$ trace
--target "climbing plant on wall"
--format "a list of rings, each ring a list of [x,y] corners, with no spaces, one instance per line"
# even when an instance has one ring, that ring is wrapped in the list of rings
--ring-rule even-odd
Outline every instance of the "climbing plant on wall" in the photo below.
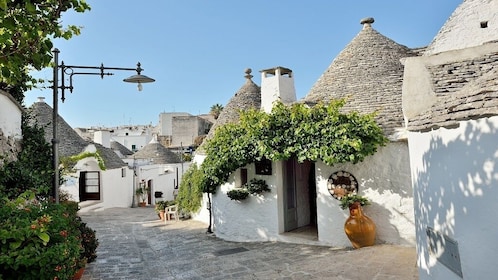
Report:
[[[388,141],[374,119],[376,113],[366,114],[360,114],[356,112],[343,113],[339,110],[344,106],[346,100],[339,100],[324,104],[320,103],[312,107],[299,103],[288,106],[277,101],[270,114],[255,109],[242,112],[239,123],[231,123],[217,128],[213,138],[207,140],[205,147],[207,156],[200,168],[202,175],[198,187],[205,193],[215,193],[218,186],[226,182],[232,172],[246,165],[265,158],[275,161],[296,157],[299,162],[320,160],[329,165],[347,162],[357,163],[376,152],[378,147],[384,145]]]

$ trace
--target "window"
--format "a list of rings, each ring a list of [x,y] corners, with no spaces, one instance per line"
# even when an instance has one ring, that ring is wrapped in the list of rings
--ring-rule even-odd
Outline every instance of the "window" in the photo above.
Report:
[[[248,179],[247,173],[247,169],[245,168],[241,168],[240,170],[241,186],[247,183]]]
[[[255,162],[255,173],[259,175],[272,175],[272,164],[271,160],[265,159],[265,158],[260,161]]]

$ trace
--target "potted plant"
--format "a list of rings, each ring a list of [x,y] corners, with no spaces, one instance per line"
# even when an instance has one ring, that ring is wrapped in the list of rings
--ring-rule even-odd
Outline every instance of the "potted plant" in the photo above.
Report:
[[[370,203],[366,197],[354,193],[352,193],[341,197],[340,203],[341,209],[349,209],[350,214],[344,225],[344,229],[347,236],[351,242],[354,248],[359,248],[374,245],[375,241],[376,229],[375,223],[367,216],[363,213],[362,206],[369,205]]]
[[[369,199],[365,197],[357,194],[355,193],[351,193],[341,197],[340,202],[340,207],[343,209],[348,209],[355,203],[359,203],[360,205],[361,206],[370,205]]]
[[[258,195],[266,191],[270,192],[270,189],[265,180],[253,178],[247,183],[242,186],[248,190],[250,194],[257,195]]]
[[[145,207],[146,205],[146,201],[148,197],[148,193],[149,191],[147,186],[146,185],[145,180],[142,180],[139,184],[138,188],[136,190],[136,194],[139,198],[140,201],[139,204],[140,207]]]
[[[160,201],[157,201],[155,205],[155,210],[158,214],[159,218],[162,220],[164,220],[165,216],[165,209],[168,205],[169,207],[169,202],[164,200]]]
[[[247,189],[243,188],[236,188],[227,192],[227,196],[232,200],[236,200],[238,201],[243,200],[247,198],[249,194],[249,192]]]

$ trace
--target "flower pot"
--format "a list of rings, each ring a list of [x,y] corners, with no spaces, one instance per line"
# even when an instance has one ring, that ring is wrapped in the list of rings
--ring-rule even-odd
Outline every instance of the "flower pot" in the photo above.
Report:
[[[159,213],[159,217],[161,221],[164,221],[165,217],[165,210],[160,210]]]
[[[354,248],[359,248],[374,245],[375,241],[376,229],[375,223],[367,216],[363,212],[361,205],[357,201],[349,207],[350,211],[350,216],[346,221],[344,227],[345,232],[347,236],[352,244]]]
[[[146,207],[146,202],[139,202],[139,207]]]
[[[84,273],[85,269],[85,267],[81,267],[83,268],[78,269],[72,279],[75,280],[80,280],[82,277]]]

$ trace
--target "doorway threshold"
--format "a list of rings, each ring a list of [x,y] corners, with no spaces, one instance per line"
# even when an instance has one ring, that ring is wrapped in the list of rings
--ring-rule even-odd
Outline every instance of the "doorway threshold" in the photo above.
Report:
[[[306,226],[300,227],[291,231],[282,233],[281,232],[280,237],[283,242],[303,244],[320,245],[320,243],[318,240],[318,231],[316,225],[308,225]]]

